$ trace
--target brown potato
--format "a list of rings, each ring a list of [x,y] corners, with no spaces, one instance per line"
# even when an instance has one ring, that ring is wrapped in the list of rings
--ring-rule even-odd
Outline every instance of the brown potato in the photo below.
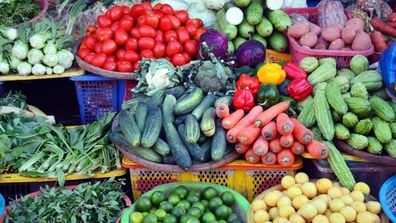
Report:
[[[372,47],[372,44],[370,36],[366,33],[362,31],[356,35],[356,36],[351,46],[352,50],[360,51],[367,50]]]
[[[319,37],[318,40],[317,44],[312,48],[320,50],[326,50],[328,48],[329,44],[327,41],[326,41],[321,37]]]
[[[351,44],[352,44],[352,43],[355,38],[357,32],[356,29],[348,27],[347,25],[341,32],[341,38],[346,42],[344,43]]]
[[[362,19],[358,18],[353,18],[349,20],[348,20],[345,25],[345,27],[353,28],[354,29],[358,31],[360,31],[364,29],[364,23]]]
[[[340,39],[335,39],[337,40],[332,41],[329,46],[328,49],[331,50],[339,50],[343,48],[344,46],[345,48],[345,44],[344,40]]]
[[[313,32],[318,36],[320,36],[321,32],[321,28],[317,25],[313,23],[309,23],[309,32]]]
[[[297,22],[295,23],[289,27],[287,32],[289,36],[296,38],[300,38],[305,34],[309,32],[309,26],[304,23],[300,22]]]
[[[305,34],[300,38],[299,42],[301,46],[306,46],[311,47],[315,46],[318,40],[318,38],[316,34],[312,32],[309,32]]]
[[[331,25],[333,26],[329,26],[323,29],[321,33],[321,37],[325,40],[329,42],[331,42],[335,40],[335,39],[339,39],[341,35],[340,29],[335,25]]]

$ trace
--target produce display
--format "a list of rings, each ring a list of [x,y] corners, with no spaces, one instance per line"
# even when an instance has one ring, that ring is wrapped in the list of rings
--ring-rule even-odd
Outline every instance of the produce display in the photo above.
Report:
[[[1,1],[0,4],[1,12],[1,16],[2,20],[0,22],[0,26],[14,26],[28,21],[39,14],[41,10],[40,6],[39,1],[33,0],[14,0],[12,1]]]

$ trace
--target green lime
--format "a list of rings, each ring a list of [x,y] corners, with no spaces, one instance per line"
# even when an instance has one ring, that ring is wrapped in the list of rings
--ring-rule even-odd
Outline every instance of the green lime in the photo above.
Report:
[[[179,223],[185,223],[189,220],[188,219],[192,217],[190,214],[186,213],[184,214],[180,217],[180,219]]]
[[[177,186],[174,190],[173,193],[178,194],[181,199],[187,198],[185,197],[188,195],[189,191],[186,186],[182,185]]]
[[[171,212],[171,214],[177,216],[175,217],[180,218],[184,213],[185,215],[186,211],[183,207],[179,206],[175,206]]]
[[[160,203],[166,199],[165,194],[161,191],[155,191],[151,194],[150,199],[151,201],[154,206],[158,206]]]
[[[237,214],[236,213],[232,213],[227,217],[227,221],[230,222],[232,222],[238,220],[239,220],[239,218]]]
[[[176,216],[169,214],[167,215],[166,215],[162,222],[165,223],[177,223],[178,221]]]
[[[200,223],[200,220],[198,218],[194,217],[190,217],[187,221],[186,223]]]
[[[229,223],[225,220],[221,219],[222,220],[218,220],[217,223]]]
[[[203,192],[203,198],[209,200],[212,198],[216,197],[218,196],[218,192],[217,191],[214,187],[210,186],[209,186],[205,188]]]
[[[244,223],[239,219],[235,219],[231,221],[228,221],[228,223]]]
[[[199,219],[201,216],[203,212],[203,210],[202,210],[198,207],[192,207],[188,209],[187,212],[189,214],[192,216],[193,216]]]
[[[152,205],[151,201],[149,197],[147,197],[143,196],[139,198],[136,202],[136,206],[137,210],[145,212],[145,211],[149,211],[152,207]]]
[[[232,205],[235,201],[235,198],[233,194],[229,191],[225,191],[223,192],[222,192],[220,196],[224,204],[226,204],[228,206]]]
[[[175,206],[180,206],[184,208],[186,210],[187,210],[191,207],[191,203],[187,200],[182,200]]]
[[[206,210],[204,209],[206,209],[204,204],[200,201],[196,201],[198,202],[193,202],[191,206],[192,207],[196,207],[200,209],[201,211],[202,212]]]
[[[219,206],[214,210],[215,215],[217,219],[227,219],[228,217],[231,213],[232,212],[230,208],[227,206],[223,204]]]
[[[162,221],[165,217],[167,214],[167,212],[165,210],[161,209],[156,209],[154,212],[154,213],[158,220]]]
[[[158,220],[155,214],[151,213],[148,213],[148,214],[144,216],[143,221],[142,223],[157,223],[158,221]]]
[[[159,204],[159,208],[164,210],[169,213],[173,208],[173,206],[170,202],[165,200],[166,201],[163,201]]]
[[[180,202],[180,200],[181,200],[179,195],[177,194],[172,193],[172,195],[171,193],[168,197],[168,200],[171,204],[175,206],[176,204]]]
[[[186,200],[187,200],[192,203],[200,201],[200,196],[199,196],[196,194],[188,194],[186,198]]]
[[[205,212],[201,217],[202,222],[205,223],[212,223],[216,221],[216,219],[215,215],[211,212]]]
[[[205,209],[207,209],[209,205],[209,201],[207,200],[200,200],[200,202],[204,205]]]
[[[208,208],[213,211],[217,209],[219,206],[223,205],[223,200],[222,202],[221,198],[217,197],[214,197],[210,199],[208,204]]]
[[[142,223],[143,221],[143,213],[139,212],[132,212],[130,216],[130,221],[134,223]]]

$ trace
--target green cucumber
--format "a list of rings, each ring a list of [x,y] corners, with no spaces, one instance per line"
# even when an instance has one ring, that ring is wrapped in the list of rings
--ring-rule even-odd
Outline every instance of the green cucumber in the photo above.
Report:
[[[200,125],[201,131],[205,136],[209,137],[214,135],[216,130],[215,121],[216,117],[215,108],[213,107],[209,107],[204,113],[200,122]]]
[[[148,113],[148,109],[146,104],[142,102],[139,102],[137,105],[135,112],[135,116],[136,122],[140,130],[143,131],[144,129],[145,124]]]
[[[213,106],[217,98],[218,97],[213,94],[206,94],[208,95],[204,96],[202,100],[199,104],[192,112],[192,114],[198,119],[196,120],[200,120],[203,114],[208,108]]]
[[[163,125],[167,142],[171,149],[171,152],[173,156],[173,158],[179,167],[183,170],[188,170],[192,165],[192,160],[190,155],[179,134],[176,128],[173,123],[167,122]]]
[[[252,37],[255,31],[255,26],[250,24],[245,18],[238,26],[238,35],[239,35],[244,38],[246,38],[248,39]]]
[[[251,2],[248,6],[246,10],[246,19],[248,23],[254,26],[260,23],[261,19],[263,16],[264,10],[264,6],[263,8],[264,3],[263,0],[251,0]]]
[[[184,124],[180,124],[178,127],[178,131],[182,140],[183,140],[184,144],[186,147],[191,157],[194,161],[201,162],[206,162],[210,160],[210,149],[202,149],[199,145],[199,144],[195,142],[191,143],[187,141],[187,140],[184,136],[187,134],[185,130],[186,130],[186,128]]]
[[[212,139],[211,150],[211,156],[212,160],[218,160],[222,159],[227,149],[226,132],[221,125],[221,121],[220,119],[216,119],[215,126],[216,124],[216,130],[214,135]]]
[[[232,106],[232,96],[226,95],[227,96],[222,96],[217,98],[214,103],[214,107],[218,106],[220,104],[225,104],[229,106]]]
[[[142,133],[141,140],[141,145],[144,147],[149,148],[154,145],[157,140],[159,137],[161,131],[162,123],[162,113],[161,108],[157,107],[153,108],[153,109],[149,110],[146,120],[144,130]]]
[[[185,124],[185,136],[184,134],[185,140],[189,143],[195,143],[198,141],[201,134],[200,127],[198,120],[193,114],[188,114],[186,115]]]
[[[134,113],[126,110],[122,110],[119,114],[119,126],[121,131],[131,145],[136,147],[140,146],[141,134],[141,132],[135,120],[135,118]]]
[[[271,22],[264,16],[261,19],[260,23],[256,25],[255,29],[258,34],[263,37],[268,37],[272,34],[273,30],[273,26]]]
[[[165,96],[162,107],[162,113],[163,121],[166,122],[174,122],[175,119],[173,111],[174,109],[175,103],[176,105],[177,100],[175,96],[171,94],[169,94]]]
[[[236,26],[231,24],[227,22],[226,17],[226,13],[224,9],[220,9],[216,14],[216,17],[218,25],[222,33],[226,35],[228,40],[232,40],[233,39],[237,36],[238,32],[238,30]]]
[[[166,156],[170,154],[171,153],[170,148],[167,142],[161,138],[158,138],[156,142],[152,147],[152,149],[158,153],[159,154],[163,156]]]
[[[176,103],[173,110],[175,115],[181,115],[186,114],[191,112],[198,106],[204,96],[202,88],[196,87],[190,92],[186,93],[186,96],[182,96]]]
[[[176,99],[183,95],[184,93],[185,95],[186,89],[185,87],[181,85],[177,85],[177,86],[171,88],[167,88],[165,91],[166,96],[167,95],[170,94],[174,96]]]

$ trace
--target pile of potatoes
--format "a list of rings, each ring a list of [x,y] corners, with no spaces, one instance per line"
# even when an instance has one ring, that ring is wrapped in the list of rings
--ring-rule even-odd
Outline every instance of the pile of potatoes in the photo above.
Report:
[[[373,45],[371,41],[370,35],[364,32],[364,22],[359,18],[353,18],[346,21],[345,26],[338,24],[333,24],[323,28],[313,23],[309,22],[295,21],[288,29],[287,34],[292,37],[302,46],[310,49],[327,50],[335,50],[362,51],[370,49]]]
[[[254,219],[250,222],[259,223],[282,223],[286,222],[299,223],[311,222],[314,223],[344,223],[348,222],[365,223],[380,223],[381,219],[379,215],[381,211],[381,206],[379,202],[374,200],[369,201],[365,201],[365,196],[363,192],[357,188],[352,191],[344,187],[340,186],[338,182],[334,182],[326,178],[322,178],[315,181],[311,181],[306,173],[300,172],[293,176],[287,175],[282,178],[280,189],[266,191],[262,194],[252,201],[250,208],[251,218]]]

